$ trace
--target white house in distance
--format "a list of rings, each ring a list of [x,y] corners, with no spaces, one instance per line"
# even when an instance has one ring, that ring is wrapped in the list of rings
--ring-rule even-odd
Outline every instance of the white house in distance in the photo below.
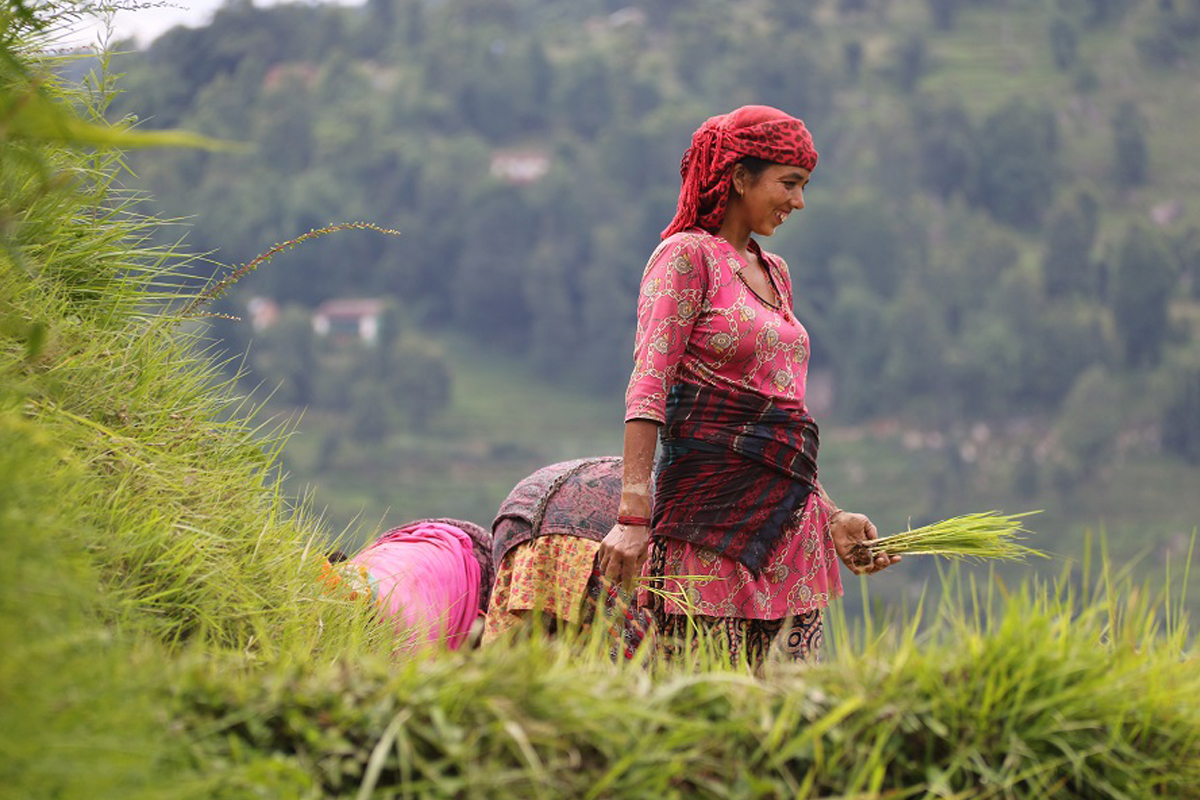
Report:
[[[498,151],[493,154],[490,167],[491,174],[496,177],[518,185],[536,182],[548,172],[550,165],[549,155],[539,151]]]
[[[247,312],[254,332],[261,332],[273,326],[278,320],[280,313],[279,304],[271,298],[263,297],[253,297],[246,304]]]
[[[342,340],[356,338],[367,344],[374,344],[378,341],[382,317],[385,307],[384,302],[377,299],[334,299],[322,303],[315,311],[313,317],[314,332],[320,336],[330,336]]]

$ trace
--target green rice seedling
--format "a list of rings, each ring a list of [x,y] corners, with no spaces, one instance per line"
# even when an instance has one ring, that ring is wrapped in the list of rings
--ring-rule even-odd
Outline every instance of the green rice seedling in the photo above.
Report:
[[[868,566],[876,554],[883,553],[890,555],[934,555],[959,559],[990,559],[1022,561],[1029,557],[1046,557],[1041,552],[1020,544],[1021,533],[1030,533],[1019,520],[1039,512],[1027,512],[1010,515],[990,511],[959,516],[855,545],[851,552],[851,559],[858,566]]]

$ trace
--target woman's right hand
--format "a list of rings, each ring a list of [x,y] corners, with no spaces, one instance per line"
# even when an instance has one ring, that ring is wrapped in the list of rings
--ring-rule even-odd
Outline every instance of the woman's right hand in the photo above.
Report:
[[[649,526],[616,524],[600,543],[598,563],[599,568],[610,582],[629,588],[633,580],[641,571],[642,566],[647,557],[650,532]]]

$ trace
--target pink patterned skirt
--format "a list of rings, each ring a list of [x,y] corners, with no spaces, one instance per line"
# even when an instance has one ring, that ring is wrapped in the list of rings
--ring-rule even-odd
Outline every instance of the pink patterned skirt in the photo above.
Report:
[[[818,611],[842,593],[838,561],[829,530],[827,512],[817,493],[813,491],[804,507],[782,536],[774,552],[757,577],[739,562],[712,549],[668,537],[655,537],[651,544],[651,555],[643,568],[643,578],[649,579],[639,592],[638,603],[643,606],[661,605],[663,614],[768,620],[779,620]]]

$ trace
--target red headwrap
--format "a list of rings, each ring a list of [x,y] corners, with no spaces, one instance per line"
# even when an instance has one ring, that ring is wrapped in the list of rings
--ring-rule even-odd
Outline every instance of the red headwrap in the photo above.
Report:
[[[769,106],[748,105],[727,114],[711,117],[693,135],[691,145],[685,153],[681,165],[682,182],[677,212],[671,223],[662,233],[662,239],[694,225],[714,232],[719,228],[726,210],[733,166],[742,157],[751,156],[775,163],[801,167],[810,171],[815,168],[818,156],[809,132],[801,120]]]

